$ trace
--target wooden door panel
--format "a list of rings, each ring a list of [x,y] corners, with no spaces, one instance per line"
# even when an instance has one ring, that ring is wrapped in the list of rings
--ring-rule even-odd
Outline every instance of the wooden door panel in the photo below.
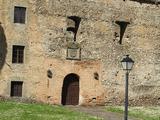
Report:
[[[75,82],[75,83],[68,86],[67,94],[68,92],[67,97],[67,102],[66,100],[67,104],[73,105],[77,105],[79,101],[79,86],[75,84],[77,84],[77,82]]]
[[[65,105],[78,105],[79,101],[79,77],[75,76],[67,76],[66,79],[64,79],[63,87],[62,92],[62,104]]]

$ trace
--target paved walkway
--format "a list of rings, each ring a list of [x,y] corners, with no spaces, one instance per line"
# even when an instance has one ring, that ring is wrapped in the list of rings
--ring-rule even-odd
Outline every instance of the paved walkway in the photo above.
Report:
[[[105,120],[124,120],[124,119],[123,115],[118,113],[108,112],[105,111],[105,107],[103,106],[98,106],[92,107],[88,106],[90,107],[76,106],[66,106],[66,107],[75,111],[78,111],[86,113],[91,115],[96,116],[100,118],[103,118]],[[132,118],[127,119],[130,120],[137,120],[139,119]]]

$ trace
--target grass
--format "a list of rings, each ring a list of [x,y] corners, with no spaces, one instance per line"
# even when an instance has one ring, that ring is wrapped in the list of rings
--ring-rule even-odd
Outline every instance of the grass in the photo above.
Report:
[[[31,104],[23,103],[0,101],[0,120],[101,120],[97,118],[92,116],[89,116],[83,113],[77,112],[75,112],[63,107],[64,106],[55,106],[43,104]]]
[[[160,120],[160,107],[156,106],[158,107],[129,107],[129,114],[128,112],[129,116],[131,116],[137,118],[139,118],[141,120]],[[124,113],[123,110],[124,108],[121,106],[107,106],[107,111],[122,113]]]

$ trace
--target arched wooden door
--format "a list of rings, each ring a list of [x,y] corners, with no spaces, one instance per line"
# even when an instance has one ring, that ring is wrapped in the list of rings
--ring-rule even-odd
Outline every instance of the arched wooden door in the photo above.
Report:
[[[62,105],[78,105],[79,103],[79,76],[75,74],[70,74],[68,75],[64,78],[64,79],[62,91],[62,102],[61,100]]]

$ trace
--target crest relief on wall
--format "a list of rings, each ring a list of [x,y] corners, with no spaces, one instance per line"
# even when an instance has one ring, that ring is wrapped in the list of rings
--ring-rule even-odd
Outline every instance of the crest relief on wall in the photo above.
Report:
[[[81,48],[79,44],[75,41],[71,42],[70,41],[67,45],[67,54],[66,59],[73,60],[80,60],[81,58]]]

